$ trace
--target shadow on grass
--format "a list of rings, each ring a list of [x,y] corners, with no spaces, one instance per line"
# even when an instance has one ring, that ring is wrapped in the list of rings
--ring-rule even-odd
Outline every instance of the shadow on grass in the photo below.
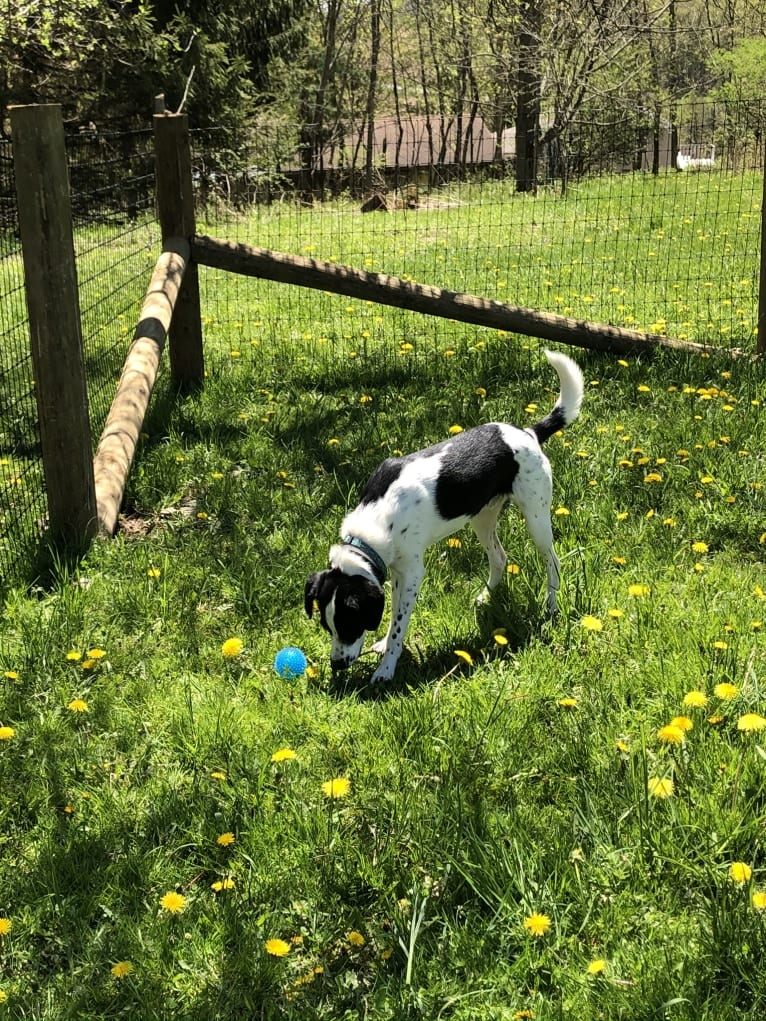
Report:
[[[379,701],[399,697],[405,697],[422,688],[435,686],[445,681],[458,681],[469,674],[476,666],[498,661],[525,648],[536,634],[541,633],[548,618],[539,607],[528,605],[522,608],[507,588],[503,587],[496,592],[488,603],[474,606],[477,628],[463,631],[449,640],[440,641],[428,649],[406,644],[392,680],[372,685],[369,681],[379,658],[369,650],[347,671],[334,674],[328,692],[338,699],[355,697],[363,701]],[[498,632],[507,644],[498,644],[495,637]],[[463,650],[470,657],[471,663],[455,650]]]

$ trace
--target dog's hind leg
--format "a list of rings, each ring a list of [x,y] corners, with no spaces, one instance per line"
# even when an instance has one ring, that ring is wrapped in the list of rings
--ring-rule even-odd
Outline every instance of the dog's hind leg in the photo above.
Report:
[[[550,615],[555,616],[557,609],[557,594],[560,587],[560,562],[554,549],[552,528],[549,513],[543,515],[537,514],[524,515],[529,534],[542,558],[545,566],[547,577],[547,608]]]
[[[498,538],[496,530],[498,517],[503,505],[503,501],[499,500],[488,505],[471,519],[472,526],[487,555],[489,566],[489,577],[487,583],[488,593],[493,590],[504,580],[507,561],[507,555]],[[479,598],[486,597],[486,591]]]

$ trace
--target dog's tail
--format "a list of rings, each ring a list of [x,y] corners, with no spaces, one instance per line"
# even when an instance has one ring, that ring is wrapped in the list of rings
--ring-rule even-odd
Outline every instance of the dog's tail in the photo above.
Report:
[[[560,382],[560,394],[554,407],[548,415],[531,427],[541,445],[552,435],[572,423],[579,416],[584,390],[584,383],[582,373],[578,365],[570,358],[564,354],[546,350],[545,355],[558,374]]]

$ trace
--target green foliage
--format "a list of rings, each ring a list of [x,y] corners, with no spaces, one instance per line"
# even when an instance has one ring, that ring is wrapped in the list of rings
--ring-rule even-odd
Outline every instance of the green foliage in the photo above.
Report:
[[[762,97],[766,88],[766,39],[758,37],[740,40],[731,50],[718,51],[710,57],[710,69],[719,83],[715,92],[724,100],[735,101]]]

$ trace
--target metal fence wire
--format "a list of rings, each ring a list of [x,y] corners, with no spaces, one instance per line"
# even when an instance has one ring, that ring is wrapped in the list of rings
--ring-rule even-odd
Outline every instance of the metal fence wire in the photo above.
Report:
[[[277,146],[260,130],[229,174],[216,162],[217,132],[194,132],[198,232],[374,271],[524,307],[722,347],[755,348],[766,102],[691,103],[675,111],[637,111],[632,121],[621,114],[613,123],[579,121],[554,145],[542,147],[535,191],[517,194],[511,140],[504,161],[495,162],[495,137],[482,137],[483,122],[474,124],[470,141],[478,162],[458,166],[453,154],[467,151],[449,133],[455,125],[433,120],[427,132],[422,117],[376,127],[372,179],[365,176],[364,132],[328,140],[320,160],[309,166],[268,162]],[[232,345],[239,358],[262,358],[265,351],[349,334],[350,316],[345,299],[261,280],[231,278],[207,269],[201,272],[202,303],[207,318],[206,351],[226,358]],[[393,309],[358,307],[357,318],[366,317],[357,344],[381,316],[425,354],[476,338],[476,328]],[[265,321],[258,308],[280,309]],[[703,311],[690,315],[689,295]],[[431,162],[436,152],[446,161]]]
[[[40,442],[29,341],[27,312],[23,278],[22,255],[19,238],[11,146],[9,142],[0,139],[0,577],[9,574],[14,567],[34,556],[34,550],[42,530],[45,509],[40,454]]]
[[[90,129],[66,138],[91,432],[95,448],[107,415],[161,239],[154,206],[154,159],[151,129],[123,133],[105,133]],[[0,140],[0,588],[30,578],[46,523],[46,502],[28,325],[11,144]]]

